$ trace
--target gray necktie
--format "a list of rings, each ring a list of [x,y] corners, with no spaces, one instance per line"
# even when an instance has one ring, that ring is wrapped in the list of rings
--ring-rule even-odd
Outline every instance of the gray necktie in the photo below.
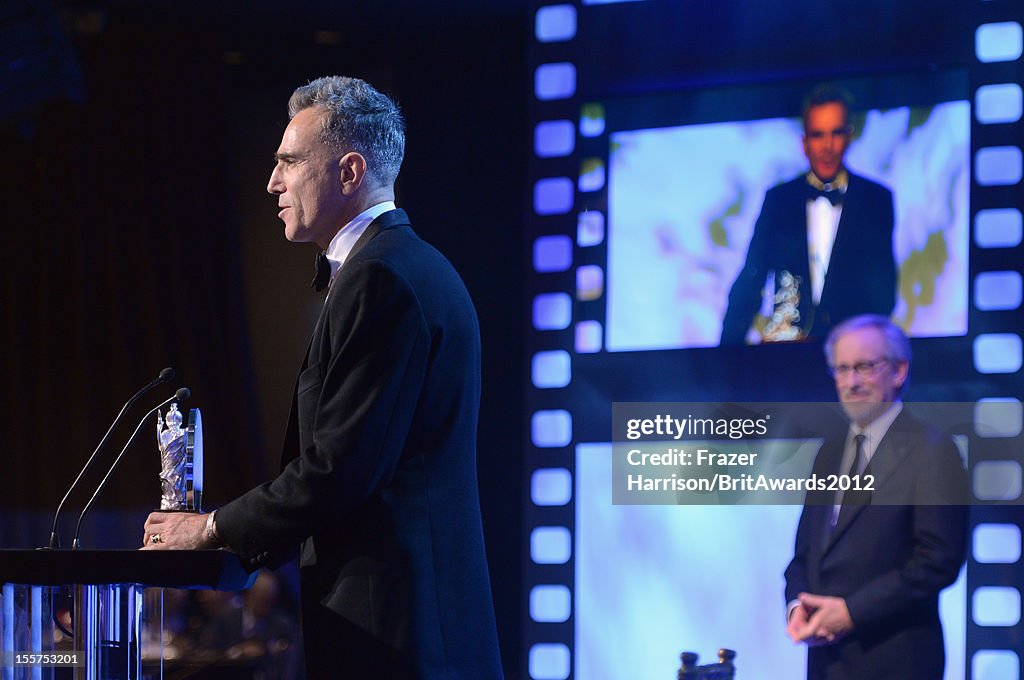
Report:
[[[866,466],[866,457],[863,446],[866,437],[862,432],[854,436],[855,446],[855,456],[847,475],[851,477],[860,473]]]
[[[830,538],[837,524],[843,506],[852,505],[862,505],[870,503],[870,492],[868,491],[850,488],[845,491],[837,491],[836,504],[840,506],[837,511],[835,505],[833,508],[826,538]],[[859,433],[854,436],[855,451],[852,463],[846,473],[849,478],[864,472],[867,467],[866,455],[864,449],[864,444],[866,437],[863,433]],[[860,484],[864,485],[864,480],[860,479]]]

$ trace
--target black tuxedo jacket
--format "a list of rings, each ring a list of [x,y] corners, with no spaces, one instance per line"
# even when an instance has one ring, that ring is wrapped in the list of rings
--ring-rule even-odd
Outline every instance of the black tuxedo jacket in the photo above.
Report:
[[[744,266],[731,288],[721,336],[721,345],[742,344],[755,314],[761,305],[762,290],[769,273],[774,273],[778,291],[780,274],[785,271],[800,278],[800,325],[809,337],[824,338],[834,325],[857,314],[874,313],[888,316],[895,306],[897,274],[893,251],[894,212],[892,192],[880,185],[851,173],[819,304],[814,306],[811,286],[808,241],[807,213],[808,186],[804,174],[767,191],[751,240]]]
[[[282,561],[302,543],[300,560],[307,669],[311,678],[498,678],[502,675],[481,524],[476,467],[476,433],[480,391],[480,347],[476,313],[461,279],[443,256],[415,235],[403,210],[383,213],[370,225],[333,281],[297,383],[279,476],[218,510],[218,528],[228,545],[256,567]]]
[[[944,661],[942,629],[938,613],[938,592],[955,581],[965,557],[967,533],[967,477],[953,441],[907,414],[906,405],[878,446],[865,473],[875,475],[875,490],[868,505],[843,505],[834,530],[830,530],[835,495],[831,492],[809,493],[796,533],[795,554],[785,573],[787,602],[794,601],[801,592],[844,597],[854,625],[853,633],[834,644],[808,649],[808,680],[942,680]],[[839,473],[846,433],[826,441],[815,462],[814,472],[820,477]]]

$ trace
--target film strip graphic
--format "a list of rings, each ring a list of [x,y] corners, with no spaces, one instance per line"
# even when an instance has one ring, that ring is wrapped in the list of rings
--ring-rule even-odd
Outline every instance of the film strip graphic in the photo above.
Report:
[[[976,435],[971,442],[971,473],[975,496],[987,504],[973,508],[967,572],[967,677],[1022,678],[1021,641],[1024,637],[1024,625],[1021,621],[1021,594],[1024,590],[1024,567],[1021,552],[1024,509],[1018,504],[1023,486],[1020,459],[1006,460],[1006,450],[1020,451],[1024,443],[1021,432],[1022,356],[1022,288],[1024,256],[1021,208],[1024,204],[1022,148],[1024,85],[1024,6],[1007,0],[977,1],[973,35],[974,59],[970,68],[972,96],[971,153],[971,202],[972,224],[969,262],[971,286],[968,326],[973,352],[973,364],[979,378],[994,386],[994,394],[979,401],[975,409]],[[995,430],[983,426],[986,408],[1004,408],[1016,406],[1016,416]]]
[[[581,7],[580,3],[537,4],[530,26],[532,85],[528,110],[532,131],[531,191],[528,259],[535,274],[529,277],[529,352],[527,412],[529,433],[524,472],[529,493],[524,514],[524,575],[527,597],[523,605],[524,667],[527,677],[572,677],[573,633],[574,439],[570,398],[573,357],[580,346],[580,338],[590,333],[592,344],[600,348],[601,330],[594,323],[573,319],[580,257],[604,242],[601,213],[580,218],[576,185],[580,174],[578,149],[580,106],[577,65],[573,60]],[[590,220],[586,236],[577,233],[583,220]]]
[[[601,105],[588,102],[579,95],[581,71],[574,42],[588,7],[583,2],[536,3],[529,26],[531,85],[529,113],[531,123],[530,206],[528,258],[534,274],[529,278],[527,424],[529,434],[524,469],[527,490],[523,543],[525,583],[523,668],[533,680],[573,678],[574,618],[575,451],[573,370],[577,357],[604,349],[603,311],[607,264],[605,183],[608,140]],[[1024,449],[1021,408],[1024,320],[1024,219],[1024,156],[1022,152],[1024,101],[1024,7],[1011,0],[973,0],[976,20],[968,26],[974,53],[968,68],[972,98],[968,339],[972,348],[973,374],[992,392],[976,403],[976,431],[968,441],[974,495],[986,504],[973,509],[967,573],[966,677],[1022,678],[1021,594],[1024,590],[1022,485],[1024,477],[1019,460],[1006,460],[1005,451]],[[986,409],[997,408],[1005,415],[1008,403],[1017,418],[999,418],[1000,428],[987,427]]]

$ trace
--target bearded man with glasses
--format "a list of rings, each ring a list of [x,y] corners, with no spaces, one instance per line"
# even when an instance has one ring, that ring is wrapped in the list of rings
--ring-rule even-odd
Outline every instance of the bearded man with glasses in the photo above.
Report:
[[[965,558],[967,531],[967,481],[961,458],[951,439],[910,415],[901,400],[909,379],[911,356],[909,339],[884,316],[864,315],[850,318],[831,331],[824,348],[840,402],[850,423],[845,435],[825,442],[813,466],[817,476],[845,475],[871,481],[871,490],[849,486],[847,491],[809,492],[797,531],[794,558],[786,570],[787,632],[793,641],[808,644],[808,680],[906,680],[942,680],[944,668],[943,634],[938,612],[938,593],[955,581]]]

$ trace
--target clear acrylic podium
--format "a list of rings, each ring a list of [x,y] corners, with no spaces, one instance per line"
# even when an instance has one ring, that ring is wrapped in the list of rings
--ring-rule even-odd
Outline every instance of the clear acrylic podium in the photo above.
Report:
[[[246,572],[237,556],[224,551],[49,550],[0,550],[0,680],[39,680],[69,678],[92,680],[138,680],[162,677],[162,664],[143,672],[143,643],[156,645],[156,658],[161,658],[161,636],[145,641],[142,624],[145,619],[162,626],[162,591],[145,593],[146,588],[245,590],[256,576]]]

